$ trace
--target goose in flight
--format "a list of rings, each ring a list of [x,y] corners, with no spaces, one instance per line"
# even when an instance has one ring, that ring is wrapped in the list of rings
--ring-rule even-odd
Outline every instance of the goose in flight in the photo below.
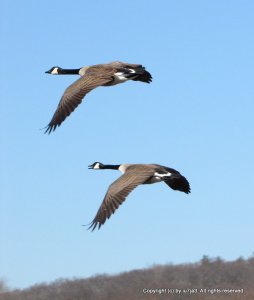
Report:
[[[76,108],[80,104],[87,93],[99,86],[112,86],[130,80],[139,81],[149,83],[152,81],[152,76],[141,64],[132,64],[121,62],[113,62],[108,64],[100,64],[92,66],[83,67],[78,69],[65,69],[55,66],[45,73],[56,75],[80,75],[81,77],[68,87],[65,91],[51,120],[47,126],[45,133],[49,134],[57,128]]]
[[[156,164],[131,164],[109,165],[105,165],[99,162],[95,162],[87,168],[94,169],[108,169],[119,170],[123,175],[113,182],[109,187],[102,203],[93,221],[89,224],[89,228],[93,231],[96,227],[100,228],[106,221],[124,201],[131,191],[135,189],[138,185],[145,184],[151,184],[159,182],[165,182],[171,189],[183,192],[187,194],[191,191],[189,183],[186,178],[174,169]]]

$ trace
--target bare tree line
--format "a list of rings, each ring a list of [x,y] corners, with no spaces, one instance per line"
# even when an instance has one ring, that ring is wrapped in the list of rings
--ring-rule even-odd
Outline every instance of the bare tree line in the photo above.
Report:
[[[220,257],[212,259],[204,255],[200,262],[196,263],[173,265],[156,265],[150,268],[121,273],[113,276],[106,275],[100,275],[84,279],[60,279],[48,284],[42,283],[23,290],[7,290],[4,282],[0,282],[0,300],[142,300],[147,299],[152,300],[161,299],[196,300],[203,299],[208,300],[213,299],[228,299],[232,300],[239,299],[245,299],[250,300],[254,299],[254,257],[247,259],[240,258],[234,261],[228,262],[224,261]]]

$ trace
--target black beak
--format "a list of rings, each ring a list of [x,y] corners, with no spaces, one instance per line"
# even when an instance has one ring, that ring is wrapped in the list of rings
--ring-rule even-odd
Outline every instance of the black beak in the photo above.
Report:
[[[93,169],[93,165],[89,165],[88,168],[89,169]]]
[[[47,71],[44,73],[50,74],[51,72],[49,71],[51,70]]]

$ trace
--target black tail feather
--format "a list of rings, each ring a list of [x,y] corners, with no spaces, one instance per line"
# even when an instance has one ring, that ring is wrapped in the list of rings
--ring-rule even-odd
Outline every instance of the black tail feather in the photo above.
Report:
[[[144,73],[138,76],[134,79],[132,80],[136,81],[140,81],[143,82],[148,83],[152,82],[152,77],[150,73],[146,71]]]
[[[180,177],[170,178],[172,177],[166,178],[165,177],[164,181],[168,186],[174,190],[177,190],[183,192],[187,194],[189,194],[191,191],[190,185],[188,181],[184,176],[180,175]]]
[[[138,76],[133,79],[135,81],[139,81],[148,83],[152,82],[152,78],[151,74],[147,71],[146,71],[144,67],[138,67],[140,68],[136,68],[135,71]]]

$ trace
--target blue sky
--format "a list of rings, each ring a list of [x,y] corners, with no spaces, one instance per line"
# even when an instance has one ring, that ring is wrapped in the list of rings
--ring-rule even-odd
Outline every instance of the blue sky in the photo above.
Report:
[[[160,264],[198,261],[204,254],[231,260],[240,256],[249,257],[253,252],[253,201],[254,105],[253,64],[254,42],[253,1],[146,1],[73,1],[11,1],[1,1],[1,100],[0,137],[1,141],[0,264],[0,277],[11,287],[23,287],[60,278],[85,277],[101,273],[113,273]],[[80,107],[51,135],[44,135],[40,129],[48,124],[65,88],[77,78],[73,76],[49,76],[43,72],[55,65],[70,68],[109,62],[116,60],[144,64],[154,77],[152,85],[131,82],[108,88],[99,88],[89,93]],[[88,170],[87,166],[95,161],[111,164],[126,163],[158,163],[175,168],[189,179],[193,192],[189,195],[172,191],[162,184],[138,187],[100,231],[90,232],[80,225],[89,223],[95,215],[109,184],[119,176],[118,172]]]

